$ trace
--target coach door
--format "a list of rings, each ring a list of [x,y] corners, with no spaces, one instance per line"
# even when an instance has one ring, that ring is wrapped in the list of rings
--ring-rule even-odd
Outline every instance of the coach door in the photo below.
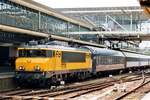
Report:
[[[96,73],[96,56],[92,55],[92,72],[95,73]]]

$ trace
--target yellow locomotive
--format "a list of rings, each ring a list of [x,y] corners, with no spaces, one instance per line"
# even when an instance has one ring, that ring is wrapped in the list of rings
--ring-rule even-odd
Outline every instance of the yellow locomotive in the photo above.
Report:
[[[82,78],[82,76],[88,75],[90,72],[92,67],[92,63],[91,54],[89,50],[85,49],[67,47],[54,45],[36,45],[34,46],[30,46],[18,48],[18,57],[16,60],[16,78],[17,82],[21,84],[24,83],[33,82],[37,83],[38,81],[41,85],[45,85],[45,83],[51,84],[55,84],[59,81],[61,80],[65,80],[69,77],[78,77]]]

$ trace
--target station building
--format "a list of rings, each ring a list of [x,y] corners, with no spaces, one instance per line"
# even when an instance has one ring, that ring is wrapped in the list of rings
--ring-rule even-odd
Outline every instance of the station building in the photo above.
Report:
[[[142,24],[150,22],[148,17],[145,14],[143,8],[142,8],[138,6],[127,6],[125,7],[97,7],[73,8],[57,8],[57,10],[61,11],[63,13],[72,17],[88,21],[92,23],[97,27],[106,27],[104,28],[110,31],[142,31]],[[146,31],[148,31],[147,29]]]
[[[15,65],[14,63],[16,56],[17,58],[17,54],[16,50],[18,46],[31,40],[38,40],[47,38],[51,35],[53,35],[62,36],[61,32],[66,32],[71,31],[69,32],[80,31],[88,31],[92,30],[93,26],[93,25],[87,22],[67,16],[55,10],[44,5],[43,5],[31,0],[0,0],[0,72],[12,71],[13,70]]]
[[[64,34],[62,33],[69,32],[80,32],[84,31],[86,32],[91,31],[120,30],[124,30],[124,29],[136,31],[137,30],[141,30],[140,26],[143,22],[148,21],[146,22],[150,21],[145,16],[142,9],[138,7],[133,7],[107,8],[71,8],[53,9],[44,5],[38,3],[32,0],[0,0],[0,72],[10,71],[14,70],[14,62],[17,56],[17,47],[18,47],[22,44],[32,40],[38,40],[45,39],[49,38],[53,36],[58,36],[57,39],[62,39],[62,37],[71,37],[71,39],[67,41],[72,41],[72,38],[88,41],[87,43],[90,44],[91,42],[95,43],[99,43],[103,41],[99,35],[80,35],[72,36]],[[129,45],[128,45],[124,42],[123,46],[131,46]],[[132,43],[131,47],[133,47]],[[85,41],[84,44],[86,44]]]
[[[41,40],[48,39],[52,37],[63,40],[66,39],[66,41],[73,41],[73,39],[68,39],[64,37],[68,37],[67,36],[61,33],[68,32],[79,32],[86,31],[84,32],[93,31],[105,31],[105,26],[104,29],[100,21],[109,22],[111,23],[111,21],[120,26],[120,22],[125,23],[126,21],[125,22],[121,21],[117,24],[115,20],[111,20],[115,18],[107,15],[104,19],[99,16],[97,11],[95,16],[94,14],[94,17],[85,17],[80,16],[83,14],[75,14],[75,15],[79,15],[76,17],[83,17],[80,19],[76,18],[73,14],[69,14],[68,12],[68,15],[55,10],[51,8],[44,5],[38,3],[32,0],[0,0],[0,89],[4,88],[8,88],[12,85],[13,81],[13,74],[12,73],[12,77],[8,78],[7,76],[3,77],[1,77],[2,73],[6,74],[6,72],[10,72],[14,71],[15,65],[15,60],[17,56],[17,47],[32,40]],[[75,40],[75,41],[80,43],[93,45],[100,46],[95,44],[91,44],[91,40],[96,42],[98,38],[97,35],[91,36],[83,35],[79,35],[79,39],[85,41],[79,41]],[[127,22],[130,23],[130,28],[134,29],[134,20],[133,15],[129,15],[125,12],[126,11],[121,9],[122,13],[126,14],[128,18],[130,17],[132,19]],[[99,15],[104,15],[100,11]],[[98,24],[95,27],[94,23]],[[122,29],[124,28],[120,27],[118,27]],[[87,20],[83,20],[83,18],[85,19]],[[60,10],[61,12],[61,9],[57,9]],[[95,20],[96,19],[96,22],[94,22]],[[96,16],[98,17],[97,19]],[[72,37],[75,38],[77,37]],[[89,42],[84,42],[87,41]]]
[[[149,33],[150,32],[150,28],[148,26],[150,23],[150,21],[148,17],[144,12],[143,8],[142,8],[138,6],[127,6],[125,7],[87,7],[81,8],[83,7],[71,8],[56,8],[56,9],[65,14],[74,18],[78,18],[79,19],[84,20],[92,24],[97,28],[103,27],[108,33],[114,32],[114,34],[118,32],[126,32],[127,34],[131,32],[131,33],[138,32],[142,33],[143,32]],[[133,40],[132,42],[133,36],[129,41],[131,42],[126,41],[126,39],[122,38],[121,38],[118,36],[121,41],[120,42],[122,46],[121,47],[125,49],[127,49],[138,48],[139,44],[141,41],[141,39]],[[117,36],[118,35],[108,37],[108,36],[105,37],[104,35],[100,34],[96,36],[95,36],[91,34],[88,36],[82,36],[86,39],[91,39],[91,37],[94,41],[96,38],[100,38],[100,40],[105,41],[102,43],[109,43],[110,38],[112,38],[114,39],[114,42],[118,41],[113,38],[116,38]],[[147,13],[149,12],[148,8],[145,9]],[[147,0],[143,0],[144,2]],[[113,42],[113,40],[110,41]],[[86,38],[87,37],[89,38]]]

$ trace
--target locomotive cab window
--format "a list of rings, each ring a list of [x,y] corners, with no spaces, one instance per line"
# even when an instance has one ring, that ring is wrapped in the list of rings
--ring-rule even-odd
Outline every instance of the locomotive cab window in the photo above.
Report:
[[[62,62],[85,62],[85,60],[86,54],[84,53],[72,52],[68,52],[64,51],[63,53],[62,51]]]
[[[52,57],[52,51],[48,50],[32,49],[21,49],[23,50],[19,50],[19,57]]]

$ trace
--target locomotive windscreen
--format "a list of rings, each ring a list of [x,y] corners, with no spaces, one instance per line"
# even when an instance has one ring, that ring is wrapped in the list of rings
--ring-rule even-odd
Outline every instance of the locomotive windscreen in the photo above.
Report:
[[[20,50],[19,51],[19,57],[52,57],[52,51],[46,50],[32,49],[22,49]]]

